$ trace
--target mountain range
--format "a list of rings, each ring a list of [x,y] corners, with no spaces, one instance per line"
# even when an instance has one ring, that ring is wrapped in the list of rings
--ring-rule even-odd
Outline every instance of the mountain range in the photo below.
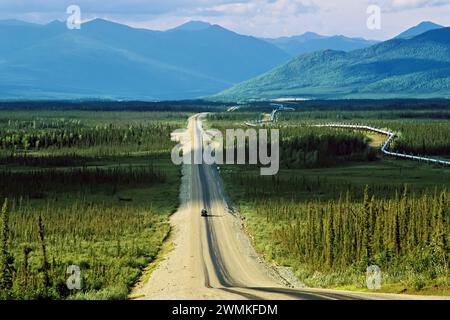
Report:
[[[80,30],[69,30],[63,22],[56,21],[45,25],[40,25],[8,20],[0,22],[0,41],[4,44],[0,48],[0,98],[68,98],[77,97],[151,99],[176,99],[191,98],[212,94],[260,74],[288,61],[289,55],[280,49],[257,38],[240,35],[216,25],[199,22],[191,22],[165,32],[134,28],[104,20],[96,19],[83,24]]]
[[[350,51],[367,47],[368,47],[379,42],[377,41],[360,38],[351,38],[340,35],[334,36],[325,36],[311,32],[307,32],[298,36],[274,38],[270,39],[262,39],[276,46],[292,56],[296,56],[302,54],[316,51],[329,49],[345,51]]]
[[[255,78],[237,85],[219,94],[214,98],[229,100],[268,99],[284,97],[321,98],[388,98],[399,97],[412,98],[445,97],[450,98],[450,28],[441,28],[425,32],[414,37],[405,39],[399,37],[374,45],[370,47],[349,52],[330,50],[325,50],[298,56],[287,63]]]
[[[235,33],[220,26],[198,21],[192,21],[166,31],[156,31],[135,28],[102,19],[96,19],[82,24],[81,30],[68,30],[64,22],[56,21],[43,25],[14,20],[0,21],[0,92],[0,99],[59,99],[82,98],[161,100],[170,99],[186,99],[216,95],[214,99],[255,99],[285,96],[330,97],[363,97],[375,95],[447,95],[449,69],[448,29],[430,22],[425,22],[404,32],[394,39],[384,42],[338,36],[324,36],[310,32],[297,36],[274,39],[260,39]]]

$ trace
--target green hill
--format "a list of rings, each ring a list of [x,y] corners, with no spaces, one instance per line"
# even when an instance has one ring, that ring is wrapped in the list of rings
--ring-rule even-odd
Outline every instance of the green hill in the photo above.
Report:
[[[218,94],[214,98],[222,100],[241,100],[283,98],[288,97],[321,98],[414,98],[443,97],[450,98],[450,28],[443,28],[430,31],[409,39],[394,39],[363,49],[347,52],[328,50],[298,56],[287,63],[257,77],[237,85]]]

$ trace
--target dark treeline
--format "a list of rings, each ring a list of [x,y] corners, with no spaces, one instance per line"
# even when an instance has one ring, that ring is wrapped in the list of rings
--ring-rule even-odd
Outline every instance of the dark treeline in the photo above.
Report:
[[[354,148],[355,154],[360,154],[363,150],[361,143],[354,144],[357,140],[368,142],[363,136],[364,132],[353,132],[347,129],[337,129],[317,128],[311,127],[312,124],[332,122],[341,123],[363,124],[395,132],[397,136],[392,145],[393,150],[402,153],[409,153],[417,155],[442,156],[450,156],[450,122],[446,120],[446,113],[450,119],[450,108],[446,112],[431,114],[424,111],[407,112],[412,115],[401,119],[401,111],[333,111],[287,112],[280,114],[279,121],[270,126],[280,129],[280,136],[285,142],[294,139],[300,140],[311,139],[317,142],[320,138],[328,136],[330,153],[329,158],[345,154],[346,145]],[[221,121],[226,123],[230,126],[237,126],[242,127],[245,120],[255,119],[261,114],[246,112],[238,112],[234,113],[222,113],[210,115],[209,119],[217,124]],[[301,159],[305,144],[297,143],[296,148],[292,148],[292,152],[298,152],[297,162],[306,162]],[[373,159],[373,152],[368,152],[366,159]],[[343,148],[340,154],[336,152],[336,148]],[[294,158],[293,154],[288,152],[288,157]],[[321,150],[320,146],[316,143],[316,149]],[[333,142],[332,135],[336,137]],[[365,157],[360,157],[361,161]]]
[[[361,133],[342,130],[338,131],[331,129],[324,128],[324,129],[301,127],[287,127],[282,129],[280,140],[280,161],[281,167],[290,168],[320,167],[338,164],[347,161],[370,161],[376,159],[377,152],[368,146],[369,139]],[[247,139],[245,143],[246,151],[246,159],[249,159],[249,140]],[[237,143],[235,143],[235,159],[237,155]],[[270,150],[270,138],[268,144],[268,150]]]
[[[394,141],[393,148],[402,152],[424,155],[433,155],[437,156],[442,155],[450,155],[450,122],[446,121],[423,122],[414,120],[407,123],[400,122],[393,124],[399,133],[399,137]]]
[[[10,129],[22,130],[29,129],[37,130],[42,129],[60,129],[65,128],[67,129],[83,127],[84,126],[80,120],[59,118],[48,119],[40,118],[29,118],[25,120],[12,119],[6,118],[0,118],[0,126]]]
[[[15,166],[40,167],[61,167],[80,166],[84,166],[89,161],[97,158],[87,157],[83,157],[75,154],[55,155],[50,155],[32,156],[25,154],[17,154],[11,153],[4,156],[0,156],[0,165]]]
[[[388,110],[383,109],[379,110],[330,110],[316,111],[298,110],[295,112],[285,112],[277,115],[280,121],[287,121],[293,124],[296,123],[303,123],[306,121],[316,120],[321,122],[326,121],[331,121],[335,122],[339,121],[364,122],[374,119],[397,120],[420,120],[424,119],[443,120],[450,119],[450,108],[444,108],[446,109],[414,110],[410,109],[404,110],[399,109],[399,110],[394,109]]]
[[[120,186],[149,186],[156,183],[162,183],[166,181],[166,175],[150,166],[137,168],[127,167],[119,167],[104,169],[77,168],[61,170],[56,169],[15,172],[11,171],[0,171],[0,196],[9,197],[18,197],[23,196],[35,198],[44,197],[44,192],[53,191],[64,191],[83,190],[88,191],[99,186],[110,187],[113,191]]]
[[[328,130],[320,130],[308,128],[296,127],[288,127],[283,129],[283,135],[280,144],[280,157],[282,166],[289,168],[299,168],[313,166],[320,166],[336,164],[343,161],[368,160],[374,160],[376,157],[376,152],[368,147],[368,140],[362,133],[348,132],[344,131],[332,132]]]
[[[423,110],[450,109],[450,99],[387,99],[383,100],[357,99],[352,99],[350,100],[314,100],[283,102],[275,102],[277,104],[281,104],[287,107],[291,107],[296,109],[296,111],[320,111],[335,110],[339,111],[348,110],[400,110],[404,109],[419,110]],[[241,105],[240,110],[243,111],[266,112],[273,110],[276,106],[273,105],[274,102],[249,102]]]
[[[388,99],[384,100],[356,99],[349,100],[314,100],[282,102],[265,101],[255,102],[227,102],[200,100],[160,101],[155,102],[145,101],[83,100],[58,100],[22,101],[0,101],[0,110],[81,110],[104,111],[167,111],[200,112],[223,110],[229,107],[238,105],[242,111],[265,112],[270,111],[274,108],[273,103],[281,104],[304,111],[325,110],[381,110],[406,109],[421,110],[446,109],[450,108],[450,100],[446,99]]]
[[[68,100],[64,101],[48,100],[43,100],[39,101],[0,101],[0,110],[77,110],[100,111],[157,111],[204,112],[225,109],[233,104],[200,100],[170,101],[151,102],[145,101],[125,101],[89,100],[85,101],[81,100]]]
[[[252,173],[229,172],[229,180],[243,188],[245,197],[252,199],[259,199],[266,198],[286,200],[320,199],[325,198],[337,199],[342,196],[343,190],[346,190],[355,197],[362,196],[362,190],[360,184],[349,181],[342,177],[343,180],[329,179],[325,176],[307,176],[295,174],[287,175],[279,175],[268,177],[262,176],[258,176]],[[371,189],[372,193],[379,197],[390,197],[405,186],[400,183],[393,183],[386,180],[386,183],[372,184]]]
[[[399,118],[410,119],[419,119],[424,118],[431,119],[435,119],[450,120],[450,112],[440,111],[418,112],[406,111],[404,112],[398,112],[398,116]]]
[[[111,124],[97,125],[90,127],[77,126],[71,127],[62,126],[64,127],[53,129],[35,129],[31,128],[19,129],[7,126],[0,128],[0,148],[6,150],[19,150],[42,149],[51,147],[60,148],[65,148],[78,147],[87,148],[95,146],[113,146],[118,147],[122,145],[127,146],[133,145],[145,147],[148,151],[155,145],[160,146],[161,141],[167,141],[166,145],[167,149],[171,144],[169,139],[170,133],[178,127],[160,123],[149,124],[147,125],[140,124],[136,125],[120,126],[110,123]]]

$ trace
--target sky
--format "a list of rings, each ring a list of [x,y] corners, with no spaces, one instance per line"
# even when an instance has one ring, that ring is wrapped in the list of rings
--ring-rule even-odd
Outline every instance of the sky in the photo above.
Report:
[[[393,37],[406,29],[423,21],[432,21],[446,26],[450,25],[450,0],[94,0],[0,0],[0,19],[16,19],[40,23],[46,23],[56,19],[63,20],[67,19],[66,8],[70,5],[78,5],[81,10],[81,19],[85,21],[95,18],[104,18],[137,27],[159,30],[166,30],[191,20],[198,20],[217,24],[239,33],[261,37],[275,37],[295,35],[310,31],[326,35],[334,35],[339,34],[348,36],[382,40]],[[370,5],[377,5],[381,10],[380,29],[369,29],[366,24],[369,17],[367,10]]]

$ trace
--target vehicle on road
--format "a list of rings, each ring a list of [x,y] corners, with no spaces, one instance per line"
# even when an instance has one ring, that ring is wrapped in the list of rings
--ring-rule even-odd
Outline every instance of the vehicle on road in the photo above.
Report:
[[[207,217],[208,216],[208,212],[204,207],[201,211],[201,216],[203,217]]]

